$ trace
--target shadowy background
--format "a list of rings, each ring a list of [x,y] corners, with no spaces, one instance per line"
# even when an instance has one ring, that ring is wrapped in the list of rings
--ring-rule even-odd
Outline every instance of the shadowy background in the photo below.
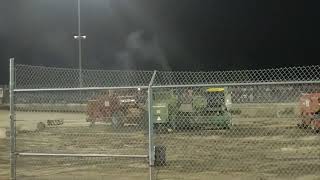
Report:
[[[83,68],[102,69],[189,70],[194,71],[203,70],[258,69],[276,67],[318,64],[320,35],[318,1],[241,0],[183,0],[83,0],[81,4],[82,32],[88,37],[83,43]],[[78,68],[77,41],[72,38],[77,32],[77,0],[12,0],[0,2],[0,84],[8,84],[8,61],[9,57],[15,57],[16,63],[38,65]]]

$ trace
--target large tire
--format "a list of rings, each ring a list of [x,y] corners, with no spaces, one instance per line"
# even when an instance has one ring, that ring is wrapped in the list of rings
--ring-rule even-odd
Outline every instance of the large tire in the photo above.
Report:
[[[126,117],[124,113],[120,111],[118,112],[113,113],[112,118],[111,120],[113,129],[120,129],[124,127],[124,122],[126,121]]]
[[[230,130],[231,128],[231,126],[229,125],[227,125],[222,128],[225,130]]]
[[[229,121],[225,127],[224,129],[228,130],[231,129],[232,125],[233,126],[232,120],[229,120]]]

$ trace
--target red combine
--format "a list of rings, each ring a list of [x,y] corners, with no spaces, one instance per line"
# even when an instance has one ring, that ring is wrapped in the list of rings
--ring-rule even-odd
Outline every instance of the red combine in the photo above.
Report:
[[[301,117],[302,117],[301,121],[298,125],[298,127],[303,128],[310,128],[316,132],[319,132],[320,128],[320,93],[311,93],[307,94],[303,94],[301,98],[300,99],[300,107]]]
[[[123,127],[125,123],[132,123],[139,124],[145,121],[145,116],[146,112],[144,106],[145,104],[142,92],[121,91],[116,93],[107,92],[103,95],[96,96],[88,101],[87,108],[87,122],[91,122],[92,126],[97,122],[111,122],[113,128],[119,128]]]

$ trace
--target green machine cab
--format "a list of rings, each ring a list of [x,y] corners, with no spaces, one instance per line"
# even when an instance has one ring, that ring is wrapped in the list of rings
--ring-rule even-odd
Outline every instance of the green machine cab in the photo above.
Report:
[[[215,127],[221,129],[229,129],[232,124],[232,118],[229,112],[231,105],[231,95],[228,93],[227,88],[218,88],[215,87],[211,88],[196,88],[184,90],[179,89],[172,90],[160,91],[154,92],[153,97],[153,102],[152,111],[154,125],[155,129],[159,129],[164,127],[174,129],[204,128],[208,128]]]

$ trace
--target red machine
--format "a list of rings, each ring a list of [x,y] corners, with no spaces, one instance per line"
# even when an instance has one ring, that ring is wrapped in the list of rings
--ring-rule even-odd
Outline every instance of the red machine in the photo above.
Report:
[[[299,122],[298,127],[303,128],[310,128],[316,132],[319,132],[320,128],[320,93],[310,93],[308,94],[303,94],[303,95],[300,99],[300,110],[302,118],[300,124]]]
[[[133,92],[123,91],[118,93],[107,93],[104,95],[97,96],[92,99],[88,101],[87,108],[87,122],[89,122],[93,125],[97,122],[111,122],[114,128],[119,128],[123,127],[125,123],[141,123],[141,121],[144,121],[145,112],[144,107],[145,102],[141,101],[138,97],[143,97],[140,92]]]

